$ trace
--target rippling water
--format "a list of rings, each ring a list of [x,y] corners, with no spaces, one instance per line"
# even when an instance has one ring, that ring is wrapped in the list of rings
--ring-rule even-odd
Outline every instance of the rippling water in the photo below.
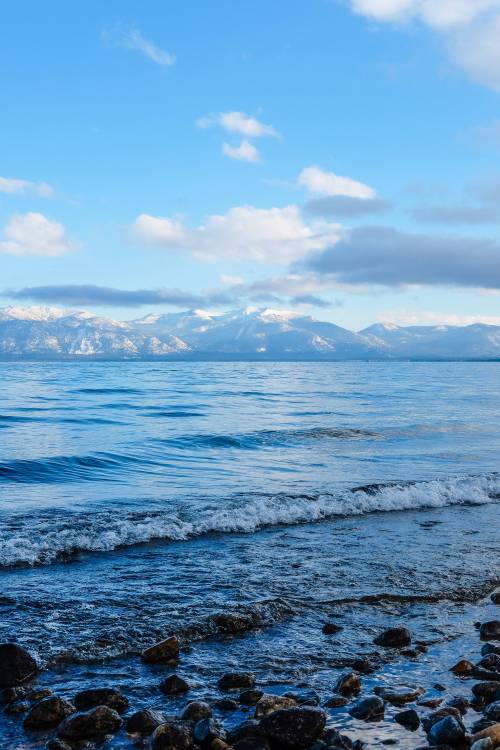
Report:
[[[195,680],[241,657],[265,679],[290,680],[290,676],[320,674],[332,654],[325,655],[316,623],[332,614],[345,620],[346,634],[335,655],[337,661],[362,648],[367,633],[392,613],[409,612],[421,620],[422,631],[431,632],[436,601],[476,601],[498,578],[498,513],[500,494],[500,364],[490,363],[94,363],[35,364],[1,365],[0,451],[0,638],[17,638],[51,666],[71,663],[91,666],[111,657],[139,702],[148,694],[148,677],[122,660],[173,629],[200,644],[190,667]],[[215,632],[213,615],[230,607],[247,612],[264,631],[223,649],[200,645]]]

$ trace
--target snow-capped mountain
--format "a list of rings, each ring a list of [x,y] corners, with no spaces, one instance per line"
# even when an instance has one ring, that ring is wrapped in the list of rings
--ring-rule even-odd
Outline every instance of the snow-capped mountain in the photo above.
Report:
[[[420,326],[402,327],[392,324],[378,323],[359,332],[353,332],[329,322],[322,322],[298,312],[251,308],[220,314],[214,314],[199,310],[176,313],[150,314],[139,319],[123,322],[82,311],[73,311],[49,307],[9,307],[0,310],[0,358],[68,359],[99,358],[121,359],[162,358],[337,359],[500,359],[500,326],[478,324],[467,326]]]

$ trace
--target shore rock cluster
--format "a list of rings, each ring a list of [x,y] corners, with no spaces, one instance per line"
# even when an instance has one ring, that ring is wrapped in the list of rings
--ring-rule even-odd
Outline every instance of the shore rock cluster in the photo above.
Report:
[[[478,625],[479,636],[483,643],[480,661],[476,664],[463,657],[449,668],[459,681],[473,680],[470,697],[458,696],[445,699],[426,699],[424,688],[375,687],[371,694],[363,694],[363,677],[355,670],[341,674],[333,688],[333,696],[321,705],[320,696],[313,690],[303,686],[282,695],[268,694],[257,686],[255,676],[248,672],[232,672],[222,675],[217,684],[223,696],[209,703],[203,700],[189,701],[178,715],[172,717],[151,709],[131,710],[127,697],[115,689],[106,687],[82,690],[70,701],[47,690],[32,687],[39,669],[33,657],[15,643],[0,644],[0,700],[6,713],[22,715],[26,731],[48,737],[46,750],[75,750],[125,729],[136,745],[155,750],[361,750],[364,744],[329,726],[330,717],[325,709],[345,706],[353,720],[368,722],[381,721],[386,715],[387,706],[391,707],[391,720],[409,732],[424,730],[429,746],[441,750],[493,750],[500,747],[500,620],[492,620]],[[142,658],[146,664],[164,664],[172,671],[179,662],[180,644],[175,635],[143,651]],[[374,643],[386,649],[397,649],[401,655],[412,643],[412,635],[406,627],[398,626],[387,630],[377,636]],[[166,696],[178,696],[189,692],[190,684],[173,671],[158,687]],[[243,705],[252,717],[228,730],[212,713],[234,711]],[[498,593],[491,599],[498,604]],[[392,706],[401,709],[394,714]]]

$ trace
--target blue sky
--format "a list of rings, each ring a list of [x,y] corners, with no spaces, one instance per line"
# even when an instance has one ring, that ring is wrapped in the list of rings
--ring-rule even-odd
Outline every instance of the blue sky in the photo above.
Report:
[[[201,305],[216,311],[249,305],[292,308],[356,329],[380,319],[406,323],[500,321],[500,50],[500,0],[427,0],[284,0],[241,2],[222,0],[72,2],[20,0],[3,8],[0,51],[3,98],[0,176],[0,304],[63,304],[127,319],[146,313]]]

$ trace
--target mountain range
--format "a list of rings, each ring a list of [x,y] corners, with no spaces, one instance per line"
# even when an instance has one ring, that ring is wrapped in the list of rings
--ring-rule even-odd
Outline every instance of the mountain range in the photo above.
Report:
[[[500,326],[477,324],[462,326],[439,325],[401,327],[393,324],[379,323],[357,332],[296,312],[250,308],[215,315],[201,310],[162,314],[150,314],[136,320],[120,321],[86,312],[47,307],[7,307],[0,310],[0,358],[5,359],[169,359],[309,359],[330,360],[445,359],[500,359]]]

